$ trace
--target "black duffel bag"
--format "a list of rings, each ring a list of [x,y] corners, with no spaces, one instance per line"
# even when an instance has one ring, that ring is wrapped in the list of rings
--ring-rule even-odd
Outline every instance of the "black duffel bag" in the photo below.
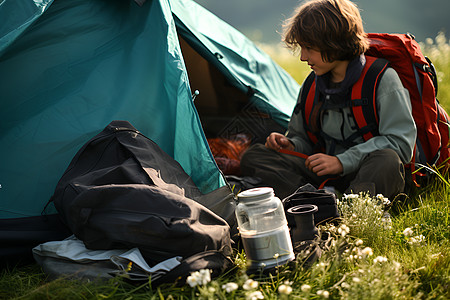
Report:
[[[101,132],[84,145],[75,156],[60,180],[51,199],[63,220],[78,239],[82,240],[88,249],[98,250],[138,248],[149,264],[156,263],[175,256],[186,258],[207,250],[221,250],[228,256],[231,252],[230,226],[221,216],[199,203],[203,196],[194,183],[178,163],[155,143],[143,135],[127,121],[114,121]],[[233,204],[229,199],[217,199],[224,202],[223,207]],[[227,209],[233,212],[233,206]]]

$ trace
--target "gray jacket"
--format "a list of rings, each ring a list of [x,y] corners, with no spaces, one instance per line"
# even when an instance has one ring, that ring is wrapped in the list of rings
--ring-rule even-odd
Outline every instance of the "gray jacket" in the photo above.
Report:
[[[382,76],[376,94],[377,110],[379,118],[379,135],[365,141],[361,138],[355,141],[359,144],[346,149],[342,145],[336,144],[335,154],[343,166],[343,175],[351,173],[359,169],[360,164],[367,154],[380,149],[390,148],[396,151],[403,163],[408,163],[411,159],[413,154],[417,131],[411,110],[412,110],[408,91],[404,88],[396,71],[389,67]],[[345,108],[327,109],[321,115],[321,130],[326,134],[334,138],[342,141],[356,131],[357,127],[349,107]],[[305,129],[301,111],[300,113],[292,115],[286,135],[295,146],[295,151],[309,155],[313,153],[314,145],[308,137]],[[331,143],[326,143],[325,147],[328,152]]]

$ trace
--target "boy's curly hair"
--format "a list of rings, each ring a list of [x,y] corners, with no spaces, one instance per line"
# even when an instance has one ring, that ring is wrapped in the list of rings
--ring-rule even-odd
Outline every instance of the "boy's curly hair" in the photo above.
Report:
[[[294,51],[302,47],[308,47],[321,52],[322,57],[324,61],[331,62],[337,60],[350,60],[364,53],[369,48],[369,42],[364,31],[361,17],[357,6],[352,2],[348,0],[313,0],[305,3],[296,9],[294,15],[285,22],[284,29],[283,40],[288,47]]]

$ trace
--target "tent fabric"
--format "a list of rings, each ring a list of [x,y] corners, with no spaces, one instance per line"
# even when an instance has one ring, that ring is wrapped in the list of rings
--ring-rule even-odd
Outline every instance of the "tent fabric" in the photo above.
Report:
[[[0,27],[0,55],[36,20],[40,17],[45,10],[50,6],[53,0],[43,0],[39,1],[2,1],[0,4],[0,18],[1,22]]]
[[[149,0],[145,1],[121,0],[2,0],[0,5],[0,220],[6,225],[0,232],[2,247],[12,234],[16,236],[15,244],[10,246],[37,244],[51,239],[64,237],[65,231],[51,232],[54,222],[48,222],[46,216],[52,220],[57,212],[52,203],[46,205],[64,171],[79,148],[113,120],[127,120],[146,136],[153,140],[179,163],[203,193],[211,196],[208,201],[214,205],[213,197],[224,198],[230,190],[209,149],[200,117],[193,101],[188,72],[180,44],[180,35],[197,51],[220,70],[231,84],[251,96],[250,100],[258,107],[267,109],[274,120],[285,126],[295,104],[299,86],[294,80],[242,34],[190,0]],[[37,224],[36,241],[30,240],[30,230],[8,230],[18,222],[24,229]]]
[[[128,120],[178,161],[205,193],[224,185],[224,181],[215,164],[202,131],[201,125],[191,99],[191,93],[169,5],[167,1],[148,1],[141,7],[130,1],[74,1],[56,1],[0,56],[0,89],[2,97],[0,108],[0,169],[0,214],[0,218],[31,216],[41,214],[45,202],[50,198],[56,183],[73,156],[82,144],[97,133],[111,121],[117,119]]]

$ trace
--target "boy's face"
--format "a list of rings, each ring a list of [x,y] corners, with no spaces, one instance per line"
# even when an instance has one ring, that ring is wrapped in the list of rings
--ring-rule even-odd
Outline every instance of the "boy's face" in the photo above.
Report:
[[[338,63],[337,61],[331,62],[327,62],[323,61],[322,57],[321,52],[312,48],[305,46],[306,47],[301,47],[300,60],[308,63],[310,67],[315,73],[316,75],[320,76],[325,74],[331,71],[332,73],[336,68]]]

